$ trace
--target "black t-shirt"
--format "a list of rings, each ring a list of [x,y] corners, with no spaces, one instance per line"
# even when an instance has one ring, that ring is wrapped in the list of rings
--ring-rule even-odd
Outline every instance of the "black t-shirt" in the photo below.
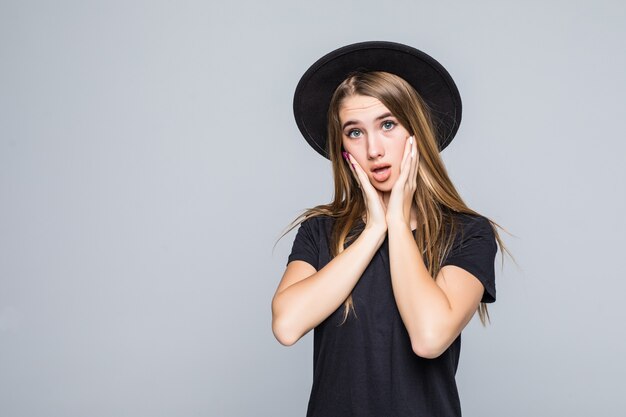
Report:
[[[345,308],[343,304],[314,329],[313,382],[306,417],[437,417],[451,417],[462,416],[455,377],[462,343],[460,334],[443,354],[433,360],[420,357],[413,352],[409,336],[399,313],[392,290],[389,262],[388,236],[384,241],[352,291],[356,319],[351,311],[345,323],[341,325]],[[494,261],[497,249],[494,233],[485,217],[459,214],[462,231],[458,233],[448,256],[442,265],[456,265],[470,272],[480,280],[485,289],[481,302],[490,303],[496,301]],[[296,260],[306,261],[318,271],[330,262],[329,238],[334,219],[326,216],[318,216],[301,222],[287,263]]]

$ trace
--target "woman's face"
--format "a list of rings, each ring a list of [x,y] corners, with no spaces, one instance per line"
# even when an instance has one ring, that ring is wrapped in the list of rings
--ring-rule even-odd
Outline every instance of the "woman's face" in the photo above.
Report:
[[[373,186],[377,189],[384,192],[390,192],[400,173],[400,168],[406,141],[410,134],[378,99],[369,96],[355,95],[345,98],[339,111],[339,117],[341,125],[343,149],[352,155],[367,174]],[[376,168],[381,165],[388,166],[381,170]]]

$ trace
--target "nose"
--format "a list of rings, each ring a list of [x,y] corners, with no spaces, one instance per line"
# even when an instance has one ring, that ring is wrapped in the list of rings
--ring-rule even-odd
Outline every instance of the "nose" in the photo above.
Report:
[[[384,155],[384,147],[381,139],[378,134],[375,133],[368,135],[367,146],[368,159],[378,159],[378,158]]]

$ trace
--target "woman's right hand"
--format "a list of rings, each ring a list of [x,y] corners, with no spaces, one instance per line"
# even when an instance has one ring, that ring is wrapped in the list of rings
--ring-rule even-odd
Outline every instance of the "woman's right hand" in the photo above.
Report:
[[[366,228],[372,228],[386,233],[387,229],[386,214],[386,209],[383,198],[383,193],[375,188],[371,183],[365,171],[360,166],[350,153],[344,151],[344,156],[362,192],[366,207],[367,214],[366,223]]]

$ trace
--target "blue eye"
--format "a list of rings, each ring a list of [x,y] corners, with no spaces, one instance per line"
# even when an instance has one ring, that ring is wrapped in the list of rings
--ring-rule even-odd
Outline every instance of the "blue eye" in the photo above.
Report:
[[[351,129],[347,134],[348,137],[352,138],[356,138],[360,137],[361,133],[362,132],[358,129]],[[358,136],[353,134],[358,134]]]
[[[387,130],[387,131],[392,129],[396,124],[395,122],[387,120],[388,121],[384,121],[382,125],[383,126],[383,130]]]

